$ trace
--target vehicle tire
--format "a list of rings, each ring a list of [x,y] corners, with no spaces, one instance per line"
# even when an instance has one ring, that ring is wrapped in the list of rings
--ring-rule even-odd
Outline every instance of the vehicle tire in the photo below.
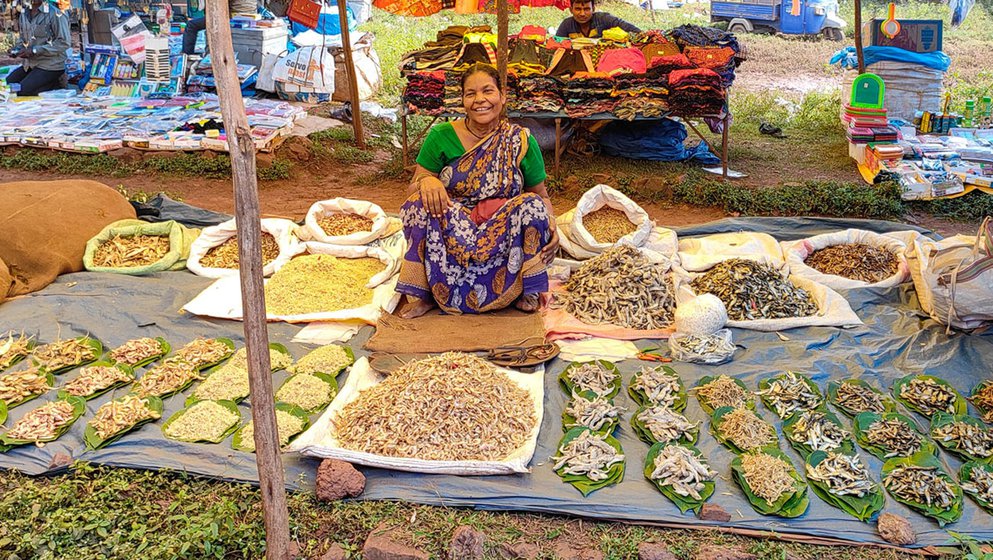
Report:
[[[822,29],[822,34],[826,40],[839,42],[843,41],[845,37],[843,32],[841,29],[833,27]]]
[[[735,35],[742,35],[747,34],[748,30],[744,24],[737,23],[730,26],[728,30],[731,33]]]

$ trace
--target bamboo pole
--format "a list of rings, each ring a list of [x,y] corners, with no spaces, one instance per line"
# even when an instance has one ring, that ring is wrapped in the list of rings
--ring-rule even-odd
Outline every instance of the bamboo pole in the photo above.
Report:
[[[347,77],[349,84],[352,112],[353,130],[357,145],[361,149],[365,148],[363,128],[356,72],[351,47],[348,25],[346,1],[338,0],[339,17]]]
[[[497,21],[498,35],[497,56],[498,70],[500,77],[500,83],[502,91],[507,92],[508,41],[508,31],[509,25],[508,4],[508,0],[497,0]]]
[[[857,57],[859,74],[865,73],[865,65],[862,38],[862,33],[861,0],[854,0],[854,38]]]
[[[257,464],[261,490],[266,536],[266,560],[290,560],[289,523],[282,462],[280,456],[268,346],[262,264],[260,214],[257,186],[255,149],[243,103],[229,24],[229,0],[208,0],[206,9],[207,31],[218,95],[231,158],[238,240],[244,328],[247,352]]]

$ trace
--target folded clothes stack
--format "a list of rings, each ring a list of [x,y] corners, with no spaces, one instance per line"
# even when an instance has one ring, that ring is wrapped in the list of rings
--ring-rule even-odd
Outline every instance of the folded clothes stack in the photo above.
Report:
[[[456,45],[428,47],[412,51],[404,54],[399,64],[401,74],[405,76],[418,72],[428,72],[449,69],[454,65],[461,49],[461,44]]]
[[[579,73],[567,82],[563,90],[566,112],[570,117],[575,118],[590,116],[595,114],[611,112],[616,104],[616,100],[611,95],[614,89],[614,81],[612,77],[606,74],[590,73]]]
[[[664,75],[660,76],[650,76],[646,74],[621,74],[614,77],[614,89],[611,95],[614,97],[622,97],[663,98],[668,95],[668,77]]]
[[[669,106],[676,115],[690,116],[717,115],[723,110],[725,103],[725,96],[721,76],[712,70],[701,68],[689,70],[675,70],[669,76]]]
[[[512,109],[525,113],[546,112],[559,112],[563,110],[564,104],[562,95],[563,85],[559,80],[546,76],[523,76],[518,79],[517,98],[510,105]]]
[[[419,72],[408,76],[408,82],[402,97],[404,104],[411,106],[421,113],[428,114],[438,114],[444,111],[445,83],[445,72],[436,71],[434,72]]]
[[[632,121],[637,117],[650,118],[661,118],[669,114],[669,108],[668,104],[664,99],[656,98],[626,98],[619,101],[613,110],[614,115],[621,119]]]
[[[546,65],[542,61],[542,56],[537,42],[531,39],[511,38],[509,42],[508,70],[521,77],[538,74],[543,74],[547,69]]]
[[[670,30],[667,34],[670,39],[681,47],[684,53],[691,47],[716,48],[730,48],[733,52],[730,63],[718,73],[722,76],[724,88],[728,87],[733,83],[735,76],[735,69],[744,59],[744,53],[735,36],[731,33],[716,28],[693,25],[683,25]]]
[[[465,112],[463,105],[461,82],[462,73],[453,71],[449,71],[445,73],[444,97],[444,107],[446,112],[464,114]]]

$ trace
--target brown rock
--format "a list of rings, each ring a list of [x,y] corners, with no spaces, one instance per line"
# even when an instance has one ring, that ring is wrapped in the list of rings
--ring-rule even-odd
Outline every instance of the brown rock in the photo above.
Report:
[[[450,560],[482,560],[484,557],[484,551],[485,535],[469,526],[463,525],[455,529],[451,543],[449,553]]]
[[[604,184],[608,185],[612,184],[616,184],[616,182],[611,174],[603,173],[598,173],[592,175],[593,186],[600,184]]]
[[[141,151],[131,148],[121,148],[108,152],[108,154],[124,163],[135,163],[141,161],[144,155]]]
[[[325,553],[325,554],[320,557],[320,560],[345,560],[347,556],[346,550],[337,543],[333,543]]]
[[[393,540],[388,533],[380,533],[374,530],[367,538],[363,546],[362,552],[364,560],[429,560],[429,554],[425,552]]]
[[[280,151],[281,155],[292,161],[302,162],[310,161],[313,157],[312,146],[312,141],[305,137],[293,136],[286,140]]]
[[[366,480],[364,475],[355,469],[351,464],[344,461],[333,459],[324,459],[317,470],[316,493],[319,500],[324,501],[334,501],[349,497],[355,497],[361,494],[364,490]]]
[[[887,512],[880,515],[877,524],[877,529],[880,536],[886,541],[896,545],[902,546],[911,545],[916,543],[916,535],[909,521],[905,518],[901,516]]]
[[[503,543],[498,549],[498,553],[500,557],[506,560],[535,560],[541,555],[541,551],[538,546],[530,543],[513,543],[515,544]]]
[[[731,521],[731,514],[719,506],[712,504],[704,504],[699,514],[699,519],[709,521],[715,521],[725,523]]]
[[[260,152],[256,154],[257,166],[260,169],[271,167],[277,156],[273,153],[264,153]]]
[[[713,545],[707,545],[700,548],[694,557],[695,560],[757,560],[757,556],[749,553],[738,547]]]
[[[594,545],[574,544],[560,541],[555,544],[553,551],[554,556],[560,560],[604,560],[604,555]]]
[[[48,466],[48,469],[55,469],[64,467],[68,466],[72,464],[72,459],[69,455],[60,452],[55,454],[52,458]]]
[[[668,549],[665,545],[659,543],[643,542],[638,544],[638,556],[639,560],[678,560]]]

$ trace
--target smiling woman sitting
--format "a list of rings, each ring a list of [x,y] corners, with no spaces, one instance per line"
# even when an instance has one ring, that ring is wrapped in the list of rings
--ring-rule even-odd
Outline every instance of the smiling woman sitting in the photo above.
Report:
[[[504,308],[512,304],[523,311],[536,311],[539,306],[539,294],[548,290],[546,267],[554,257],[558,244],[551,204],[545,186],[546,171],[539,146],[527,129],[507,122],[502,113],[507,97],[500,88],[499,75],[491,65],[476,64],[463,73],[461,85],[467,118],[431,128],[418,156],[416,172],[401,212],[408,249],[403,261],[397,287],[413,304],[403,315],[409,318],[422,315],[436,305],[447,313],[480,313]]]

